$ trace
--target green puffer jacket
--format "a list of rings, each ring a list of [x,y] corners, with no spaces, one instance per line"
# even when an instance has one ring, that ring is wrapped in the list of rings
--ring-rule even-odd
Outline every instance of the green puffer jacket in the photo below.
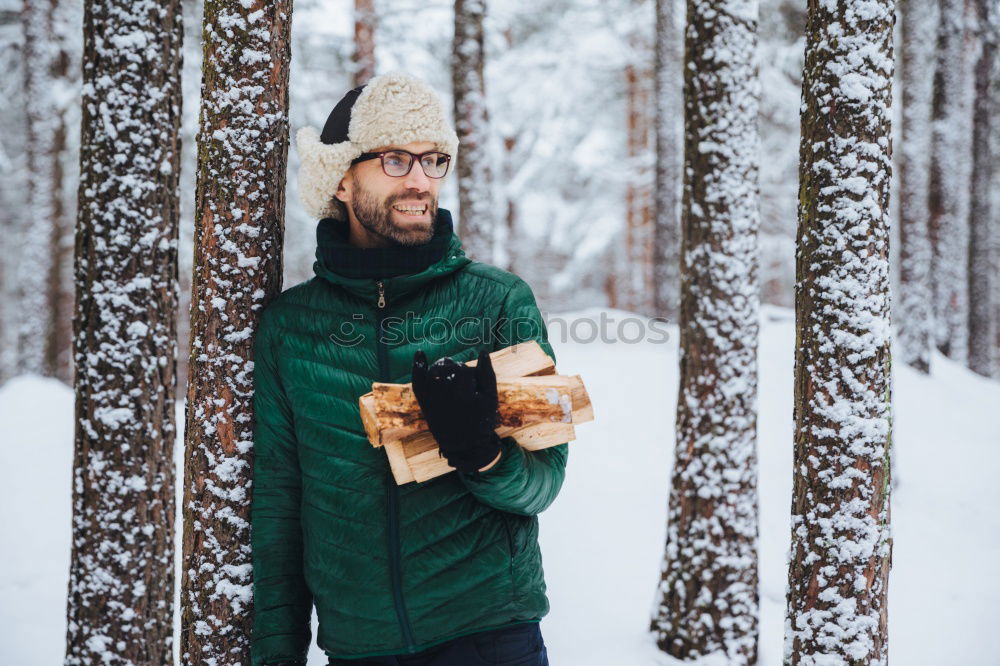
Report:
[[[529,453],[504,438],[500,462],[479,475],[454,472],[427,481],[396,486],[384,451],[366,441],[357,403],[374,381],[409,382],[414,351],[422,347],[430,360],[448,355],[460,361],[472,360],[483,345],[494,351],[533,338],[554,358],[530,287],[516,275],[467,259],[451,229],[450,215],[442,209],[446,223],[441,255],[420,272],[383,279],[348,277],[333,271],[318,250],[315,277],[283,292],[264,311],[255,343],[255,460],[251,516],[254,605],[252,664],[256,666],[306,658],[311,637],[310,618],[313,603],[319,618],[318,644],[330,656],[345,658],[417,652],[460,635],[541,619],[549,610],[538,542],[538,514],[551,504],[563,483],[567,444]],[[329,241],[347,248],[345,238]]]

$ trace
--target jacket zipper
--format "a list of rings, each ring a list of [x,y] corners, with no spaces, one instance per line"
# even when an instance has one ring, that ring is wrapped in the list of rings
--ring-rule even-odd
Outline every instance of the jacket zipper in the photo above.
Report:
[[[387,526],[387,545],[391,582],[395,608],[408,652],[415,652],[415,643],[402,592],[401,555],[401,548],[399,532],[399,491],[390,469],[386,473],[388,517]],[[379,311],[376,346],[379,375],[382,381],[392,381],[389,375],[388,350],[384,342],[384,327],[386,302],[384,284],[382,280],[377,280],[378,297],[377,306]]]

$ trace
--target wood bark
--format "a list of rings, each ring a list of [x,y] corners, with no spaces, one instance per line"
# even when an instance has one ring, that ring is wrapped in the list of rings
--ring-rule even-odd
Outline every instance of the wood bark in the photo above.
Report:
[[[578,423],[592,419],[592,410],[586,390],[579,376],[546,375],[547,376],[498,379],[499,418],[497,430],[504,437],[509,432],[537,422],[556,423]],[[360,399],[362,412],[368,412],[372,416],[363,416],[370,441],[377,446],[410,436],[428,427],[414,395],[410,384],[374,383],[370,401],[364,396]]]
[[[500,424],[495,431],[501,437],[510,437],[526,450],[538,450],[575,440],[575,426],[593,420],[593,409],[580,376],[569,377],[556,375],[553,361],[533,340],[491,353],[491,359],[498,381]],[[384,447],[396,482],[400,485],[414,481],[422,482],[454,470],[441,455],[436,441],[429,431],[413,395],[411,385],[375,383],[372,391],[359,399],[361,417],[368,437],[373,446]],[[475,367],[475,359],[466,364]]]
[[[999,276],[994,273],[993,265],[995,213],[991,209],[991,190],[992,172],[995,167],[990,145],[993,116],[997,112],[992,95],[992,80],[997,69],[997,35],[1000,10],[991,0],[976,0],[977,37],[979,52],[974,71],[973,144],[973,173],[971,187],[969,266],[969,368],[984,376],[992,376],[996,370],[994,356],[995,329],[1000,323],[995,320],[996,291],[1000,288]]]
[[[924,374],[929,372],[932,343],[933,305],[931,274],[932,250],[930,241],[927,199],[930,169],[930,130],[932,87],[933,79],[927,72],[933,71],[937,0],[901,0],[900,5],[901,27],[902,113],[901,146],[899,155],[900,229],[900,291],[897,322],[899,345],[903,362]]]
[[[652,278],[652,183],[649,177],[648,160],[650,156],[650,145],[651,106],[649,96],[650,73],[641,60],[625,66],[627,133],[626,152],[629,176],[626,185],[625,203],[626,223],[624,262],[622,269],[626,292],[622,295],[628,309],[638,312],[648,312],[652,304],[653,283]],[[642,53],[645,45],[642,40],[633,37],[632,46],[634,51]]]
[[[688,0],[685,36],[684,97],[684,183],[682,217],[680,332],[680,390],[678,395],[675,460],[668,510],[667,537],[651,630],[660,649],[681,660],[722,653],[730,664],[754,664],[758,656],[756,409],[758,316],[759,142],[757,123],[760,89],[756,61],[758,4],[755,0]]]
[[[261,311],[281,289],[283,222],[288,136],[288,83],[292,0],[236,3],[208,0],[204,8],[204,59],[201,99],[195,215],[195,253],[192,289],[190,354],[185,435],[183,569],[181,596],[181,664],[248,664],[252,586],[249,524],[252,460],[253,345]]]
[[[681,30],[674,0],[655,0],[654,100],[655,168],[654,201],[652,219],[652,279],[653,315],[675,322],[679,312],[680,265],[680,219],[679,194],[681,190],[681,129],[679,120],[682,116],[680,102],[683,91],[681,69]]]
[[[53,39],[53,1],[24,0],[22,10],[24,96],[26,124],[26,210],[19,235],[20,249],[17,258],[17,372],[54,375],[56,317],[50,288],[61,266],[52,253],[53,244],[58,243],[60,189],[58,180],[58,118],[53,91],[55,70],[59,64],[59,47]]]
[[[891,411],[888,240],[891,143],[891,87],[894,71],[892,35],[894,4],[891,0],[846,0],[837,4],[809,0],[802,91],[795,307],[797,328],[794,376],[794,448],[791,544],[786,615],[785,664],[792,666],[826,663],[852,666],[888,664],[887,595],[891,548],[889,525]]]
[[[139,9],[130,0],[84,1],[82,138],[74,274],[77,288],[73,346],[76,390],[72,546],[68,595],[66,665],[125,664],[172,665],[174,481],[175,395],[179,140],[182,19],[178,0],[158,0]]]
[[[466,253],[475,260],[492,262],[495,209],[492,198],[493,174],[493,161],[489,146],[490,132],[484,72],[485,64],[484,25],[487,9],[486,0],[454,0],[454,38],[452,56],[452,76],[454,113],[457,134],[460,142],[460,153],[456,159],[456,166],[460,214],[458,228]]]
[[[970,182],[972,157],[971,140],[971,119],[970,50],[967,44],[966,5],[969,0],[940,0],[932,106],[933,131],[931,153],[931,169],[928,190],[929,226],[932,245],[932,261],[935,344],[942,353],[959,363],[966,363],[968,350],[969,297],[968,291]]]
[[[355,0],[354,17],[354,49],[352,60],[354,68],[353,77],[353,87],[359,87],[375,76],[376,70],[375,35],[377,18],[374,0]]]

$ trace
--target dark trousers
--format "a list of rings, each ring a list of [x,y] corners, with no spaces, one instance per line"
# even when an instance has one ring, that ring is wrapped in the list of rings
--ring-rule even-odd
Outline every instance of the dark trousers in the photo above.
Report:
[[[539,624],[534,622],[501,629],[477,633],[457,638],[415,654],[372,657],[355,660],[330,658],[328,666],[548,666],[547,652],[541,634]]]

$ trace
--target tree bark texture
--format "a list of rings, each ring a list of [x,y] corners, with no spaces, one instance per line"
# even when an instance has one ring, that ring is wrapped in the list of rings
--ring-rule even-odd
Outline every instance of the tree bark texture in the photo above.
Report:
[[[652,218],[652,180],[649,174],[651,121],[652,105],[650,101],[651,85],[651,75],[643,59],[640,55],[635,62],[628,63],[625,68],[626,90],[626,151],[628,170],[625,201],[626,224],[624,262],[622,269],[625,291],[623,298],[627,308],[635,312],[648,313],[653,301],[652,259],[653,245]],[[644,53],[646,46],[640,38],[636,36],[632,39],[632,51],[638,54]]]
[[[900,352],[904,363],[925,374],[930,371],[931,336],[934,316],[931,280],[932,247],[930,243],[927,198],[930,168],[931,105],[933,77],[927,75],[934,69],[934,47],[937,22],[937,0],[902,0],[898,6],[901,23],[902,115],[901,144],[899,156],[900,228],[900,278],[897,325]]]
[[[209,663],[231,666],[249,663],[252,587],[249,514],[251,495],[252,451],[253,341],[262,309],[281,290],[283,221],[288,135],[288,83],[292,0],[236,3],[208,0],[204,9],[204,57],[198,141],[194,267],[192,282],[191,329],[185,439],[183,560],[181,602],[181,664],[194,666]]]
[[[454,162],[457,173],[460,214],[458,228],[466,253],[475,260],[491,262],[495,219],[492,187],[494,163],[489,146],[490,134],[484,72],[485,62],[484,25],[487,9],[485,0],[456,0],[454,7],[454,36],[452,60],[452,73],[454,113],[457,134],[460,142],[460,153]]]
[[[22,8],[24,94],[26,118],[26,162],[27,172],[26,213],[22,219],[16,277],[17,297],[17,373],[54,374],[55,304],[50,296],[50,284],[59,266],[51,252],[58,225],[56,206],[60,198],[57,168],[58,115],[54,90],[54,80],[59,63],[59,46],[53,39],[53,3],[49,1],[24,0]]]
[[[77,290],[73,346],[76,390],[72,546],[68,595],[66,665],[125,664],[172,665],[174,486],[175,397],[179,141],[182,20],[179,0],[161,0],[139,4],[126,0],[86,0],[84,7],[83,96],[80,177],[74,272]]]
[[[933,252],[932,261],[935,343],[941,352],[957,362],[967,363],[969,307],[968,281],[969,259],[969,218],[972,155],[971,142],[971,119],[970,50],[966,43],[966,0],[940,0],[932,107],[933,127],[929,192],[930,232]]]
[[[359,87],[375,76],[376,70],[375,35],[377,20],[374,0],[355,0],[354,19],[354,51],[352,59],[354,67],[353,80],[353,87]]]
[[[802,96],[795,307],[797,333],[794,378],[794,447],[791,552],[786,613],[785,663],[793,666],[822,664],[887,665],[887,593],[891,548],[889,525],[891,401],[888,242],[891,142],[891,86],[894,68],[892,34],[894,6],[892,0],[845,0],[836,4],[809,0]]]
[[[759,140],[757,124],[760,90],[756,60],[758,3],[754,0],[688,0],[687,11],[684,99],[684,175],[682,214],[680,333],[681,374],[677,413],[677,436],[665,549],[651,629],[660,648],[678,659],[690,659],[721,652],[730,664],[754,664],[757,658],[758,624],[756,409],[758,320]]]
[[[655,171],[652,248],[653,315],[676,322],[679,310],[680,265],[680,219],[679,194],[681,190],[681,129],[680,124],[683,88],[680,67],[682,60],[680,22],[675,14],[676,0],[655,0],[654,99]]]
[[[992,171],[995,167],[990,145],[993,117],[997,110],[992,95],[992,80],[998,67],[997,57],[998,26],[1000,10],[994,0],[976,0],[977,38],[979,49],[974,71],[973,144],[973,159],[970,219],[969,276],[970,307],[969,312],[969,368],[984,376],[992,376],[996,370],[994,356],[995,329],[1000,323],[995,320],[995,305],[1000,299],[995,293],[1000,287],[999,277],[993,270],[993,245],[995,234],[995,213],[991,209],[991,191]]]

